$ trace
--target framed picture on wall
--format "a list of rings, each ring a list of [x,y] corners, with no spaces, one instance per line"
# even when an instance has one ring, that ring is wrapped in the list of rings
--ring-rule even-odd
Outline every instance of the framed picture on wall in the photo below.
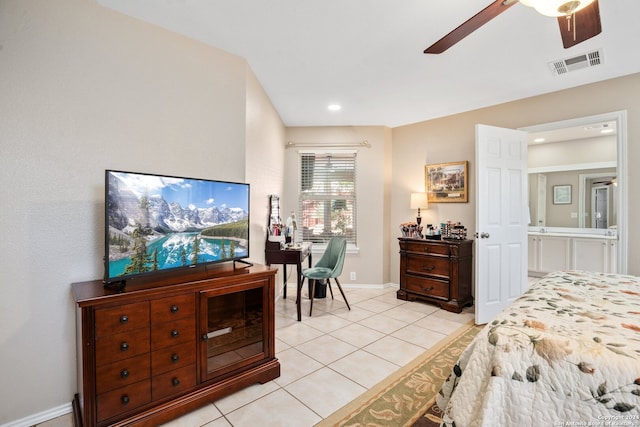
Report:
[[[571,185],[554,185],[553,188],[553,204],[571,204],[572,196],[572,189]]]
[[[466,161],[425,165],[425,187],[429,203],[443,203],[468,202],[468,161]]]

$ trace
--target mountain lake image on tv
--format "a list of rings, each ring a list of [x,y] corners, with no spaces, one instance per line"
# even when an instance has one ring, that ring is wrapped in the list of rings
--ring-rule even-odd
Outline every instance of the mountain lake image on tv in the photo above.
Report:
[[[105,282],[110,283],[120,281],[139,275],[169,269],[193,267],[203,263],[231,261],[249,257],[249,184],[119,171],[106,170],[106,184]]]

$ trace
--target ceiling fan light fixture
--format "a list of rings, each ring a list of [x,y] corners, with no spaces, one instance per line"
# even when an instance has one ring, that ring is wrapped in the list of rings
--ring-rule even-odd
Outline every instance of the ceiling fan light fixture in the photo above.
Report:
[[[551,17],[568,16],[586,7],[595,0],[520,0],[520,2],[526,6],[536,9],[540,14]]]

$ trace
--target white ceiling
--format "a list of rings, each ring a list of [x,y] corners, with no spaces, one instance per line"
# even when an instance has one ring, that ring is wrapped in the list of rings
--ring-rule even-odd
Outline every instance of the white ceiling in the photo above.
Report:
[[[493,0],[319,0],[97,0],[100,4],[230,52],[246,59],[287,126],[334,125],[383,125],[394,127],[639,72],[640,0],[599,0],[603,33],[570,49],[563,49],[556,19],[543,16],[521,4],[517,4],[441,55],[424,55],[423,50],[489,4]],[[555,76],[550,72],[549,62],[585,53],[600,48],[604,56],[602,65]],[[338,112],[329,112],[327,105],[338,102],[343,108]]]

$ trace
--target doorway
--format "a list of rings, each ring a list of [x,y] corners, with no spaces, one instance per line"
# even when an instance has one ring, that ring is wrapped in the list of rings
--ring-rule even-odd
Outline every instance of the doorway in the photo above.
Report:
[[[531,133],[536,133],[560,130],[573,127],[583,126],[589,127],[600,123],[614,121],[617,129],[616,140],[616,166],[617,206],[615,214],[615,222],[618,236],[617,271],[622,274],[626,274],[628,263],[628,234],[627,230],[628,220],[627,164],[627,114],[625,110],[601,114],[525,127],[518,129]],[[613,218],[609,216],[609,220],[611,223]]]

